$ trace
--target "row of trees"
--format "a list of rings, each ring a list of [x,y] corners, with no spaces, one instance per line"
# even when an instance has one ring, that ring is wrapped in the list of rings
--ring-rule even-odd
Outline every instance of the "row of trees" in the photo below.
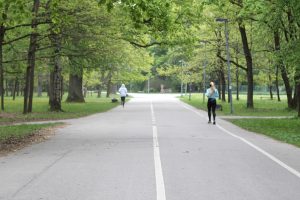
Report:
[[[48,74],[49,90],[49,103],[51,111],[62,111],[61,104],[63,91],[64,79],[69,81],[67,102],[84,102],[83,92],[82,94],[83,76],[98,79],[96,86],[100,92],[103,86],[108,87],[108,96],[112,83],[117,82],[129,82],[129,80],[142,80],[146,78],[140,73],[149,71],[152,58],[146,50],[139,50],[129,43],[136,40],[127,37],[130,31],[134,30],[134,25],[131,19],[120,9],[115,9],[111,12],[107,12],[107,7],[99,4],[96,0],[81,1],[77,0],[68,0],[64,1],[54,0],[0,0],[0,80],[1,110],[4,110],[4,80],[15,83],[14,90],[21,86],[24,97],[24,113],[32,112],[33,101],[33,94],[36,86],[35,82],[41,77],[39,73]]]
[[[187,15],[183,24],[191,40],[182,45],[169,48],[162,54],[159,50],[160,60],[158,71],[162,76],[174,76],[184,81],[191,81],[195,83],[200,83],[204,80],[200,78],[203,73],[203,66],[207,65],[206,72],[212,80],[218,80],[221,92],[222,101],[226,101],[227,74],[224,23],[217,23],[216,18],[228,19],[229,43],[232,69],[231,73],[234,77],[236,88],[239,88],[239,84],[242,82],[247,85],[247,108],[254,108],[253,94],[254,84],[263,79],[269,87],[271,92],[273,85],[275,85],[278,101],[280,101],[279,90],[280,82],[284,85],[286,91],[287,101],[287,106],[291,109],[297,109],[300,117],[300,50],[299,46],[300,42],[300,6],[297,0],[291,0],[287,1],[283,0],[207,0],[209,1],[188,2],[189,6],[182,5],[180,10]],[[186,67],[182,67],[182,61],[185,61]],[[198,16],[199,10],[201,10],[201,14]],[[163,55],[164,60],[160,59]]]
[[[31,112],[32,108],[32,98],[35,76],[35,65],[40,66],[50,73],[50,93],[49,98],[51,110],[61,110],[62,79],[69,73],[69,82],[68,101],[83,101],[82,92],[83,74],[87,77],[99,77],[99,91],[105,85],[108,91],[114,81],[144,80],[150,73],[150,65],[153,59],[149,54],[154,55],[153,71],[157,71],[162,75],[173,76],[184,81],[191,80],[196,84],[202,82],[203,64],[207,66],[206,71],[210,78],[219,81],[222,100],[226,101],[227,76],[224,25],[216,22],[216,18],[225,18],[229,20],[229,42],[231,59],[232,69],[237,87],[242,82],[247,83],[247,108],[254,108],[253,93],[254,83],[266,76],[270,89],[274,82],[278,92],[280,82],[284,83],[289,109],[296,109],[297,105],[300,117],[300,67],[299,62],[300,50],[299,46],[300,28],[300,6],[296,0],[206,0],[198,1],[156,0],[152,1],[136,0],[88,0],[83,2],[78,0],[68,0],[64,1],[54,0],[2,0],[1,8],[0,35],[0,84],[2,99],[1,106],[4,110],[3,87],[4,75],[10,75],[20,82],[24,81],[24,113]],[[187,75],[183,77],[182,69],[183,63],[188,66],[185,70]],[[280,100],[279,91],[276,97]],[[26,79],[21,78],[25,74]]]

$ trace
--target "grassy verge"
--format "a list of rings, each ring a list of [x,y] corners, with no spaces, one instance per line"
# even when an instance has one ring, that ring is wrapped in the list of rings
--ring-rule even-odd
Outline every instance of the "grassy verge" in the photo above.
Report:
[[[50,137],[53,132],[52,133],[52,128],[56,126],[63,124],[62,123],[58,123],[52,124],[54,123],[50,124],[42,124],[24,125],[4,126],[0,126],[0,156],[6,155],[10,152],[18,150],[28,145],[44,141],[45,140]]]
[[[234,124],[250,131],[266,135],[278,140],[300,147],[300,133],[299,129],[300,125],[300,119],[295,118],[291,119],[235,119],[229,120]]]
[[[297,114],[295,110],[289,110],[287,107],[287,102],[283,95],[282,97],[282,101],[278,102],[277,100],[271,100],[267,97],[269,96],[257,95],[254,96],[254,109],[248,109],[246,106],[246,95],[240,95],[240,100],[233,99],[233,108],[234,112],[233,115],[244,116],[296,116]],[[191,100],[189,100],[188,96],[184,96],[181,100],[195,107],[203,110],[207,110],[206,106],[207,102],[207,97],[203,103],[203,96],[199,94],[193,94]],[[229,103],[218,100],[217,103],[222,105],[224,111],[217,111],[217,115],[230,115],[230,105]]]
[[[61,123],[54,123],[50,124],[38,124],[24,125],[26,124],[20,125],[16,125],[8,126],[10,125],[4,126],[0,126],[0,143],[4,143],[8,140],[14,139],[15,140],[20,140],[36,132],[46,128],[53,127],[59,125],[61,125]]]
[[[238,126],[247,130],[258,133],[266,135],[275,139],[281,141],[300,147],[300,134],[299,130],[300,124],[300,119],[296,118],[276,119],[234,119],[228,120]],[[287,104],[286,99],[282,98],[283,100],[280,102],[273,100],[268,99],[268,95],[262,98],[261,99],[262,95],[256,95],[254,98],[254,109],[246,109],[246,96],[242,95],[239,101],[233,100],[234,115],[241,116],[295,116],[297,115],[296,111],[287,109]],[[181,100],[195,107],[203,110],[207,110],[206,105],[207,98],[204,103],[202,95],[197,94],[193,95],[191,100],[189,100],[188,96],[181,98]],[[229,103],[223,102],[218,101],[218,104],[221,104],[223,108],[223,111],[217,111],[217,115],[230,115],[230,107]]]
[[[45,120],[65,119],[72,118],[76,118],[107,111],[119,105],[119,103],[111,103],[111,98],[104,98],[106,97],[98,98],[95,96],[86,98],[84,103],[68,103],[63,100],[62,103],[62,108],[65,112],[49,112],[48,97],[35,97],[33,103],[33,112],[29,114],[25,115],[22,114],[23,103],[23,99],[21,96],[14,101],[9,98],[5,98],[5,112],[0,112],[0,123],[5,124],[15,122]]]

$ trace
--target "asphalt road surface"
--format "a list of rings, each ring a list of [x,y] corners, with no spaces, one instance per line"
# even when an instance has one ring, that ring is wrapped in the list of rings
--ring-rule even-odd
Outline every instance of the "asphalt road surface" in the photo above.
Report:
[[[182,103],[171,95],[149,95],[137,94],[124,108],[120,106],[108,112],[70,121],[68,126],[58,130],[55,136],[45,142],[31,146],[5,157],[0,157],[0,200],[6,200],[300,200],[300,149],[268,138],[263,136],[245,131],[217,117],[217,125],[208,124],[206,113],[195,109]]]

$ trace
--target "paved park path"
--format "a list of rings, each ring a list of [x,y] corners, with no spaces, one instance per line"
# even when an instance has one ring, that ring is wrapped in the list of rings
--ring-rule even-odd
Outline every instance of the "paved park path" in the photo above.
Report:
[[[45,142],[37,144],[5,157],[0,158],[0,200],[7,200],[218,200],[300,200],[300,149],[287,144],[281,143],[260,135],[249,133],[218,118],[216,126],[207,123],[206,113],[195,109],[182,103],[171,95],[135,95],[135,96],[124,108],[120,106],[108,112],[74,120],[68,120],[69,125],[58,130],[55,136]]]

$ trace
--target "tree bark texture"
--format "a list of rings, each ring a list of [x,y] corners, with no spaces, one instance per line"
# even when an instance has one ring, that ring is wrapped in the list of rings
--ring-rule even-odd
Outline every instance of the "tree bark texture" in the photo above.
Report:
[[[239,100],[239,67],[236,67],[236,74],[235,72],[236,78],[236,100]],[[237,56],[236,61],[238,64],[238,58]]]
[[[15,100],[17,89],[18,91],[19,86],[19,82],[18,77],[16,77],[14,82],[13,95],[12,93],[13,99],[14,100]]]
[[[276,75],[275,73],[276,77],[275,84],[276,85],[277,99],[279,101],[281,101],[280,96],[279,86],[279,82],[278,77],[279,71],[278,67],[279,68],[277,64],[276,67]]]
[[[37,87],[38,97],[41,97],[42,95],[42,78],[43,78],[41,73],[38,73],[38,86]]]
[[[247,91],[247,108],[254,108],[253,95],[253,83],[254,85],[253,78],[253,63],[252,58],[251,51],[249,47],[246,30],[245,26],[240,22],[239,23],[239,29],[241,36],[243,47],[245,57],[247,68],[247,80],[248,84]]]
[[[0,27],[0,86],[1,102],[1,110],[4,111],[4,77],[3,60],[3,46],[2,46],[4,39],[5,32],[5,28],[3,24]]]
[[[281,74],[285,87],[287,97],[288,107],[290,108],[294,107],[292,105],[292,87],[291,89],[289,78],[287,73],[286,68],[283,63],[281,59],[277,64],[278,66],[276,67],[280,68],[281,72]],[[280,46],[280,36],[278,31],[275,31],[274,34],[274,39],[275,51],[280,51],[281,47]]]
[[[38,0],[34,0],[33,9],[32,8],[33,18],[31,24],[32,34],[31,32],[30,38],[28,54],[28,58],[27,65],[25,85],[24,94],[24,105],[23,112],[24,114],[32,112],[32,105],[34,86],[34,81],[35,55],[37,47],[37,39],[38,35],[37,30],[38,21],[37,17],[39,9],[40,1]]]
[[[218,40],[217,45],[217,59],[219,75],[220,83],[220,87],[221,94],[220,96],[222,101],[225,102],[226,102],[226,83],[224,69],[224,64],[222,60],[219,58],[222,56],[221,49],[222,44],[221,42],[222,38],[221,31],[220,28],[217,33],[216,32]]]
[[[269,77],[269,91],[271,100],[273,100],[273,93],[272,89],[273,91],[273,87],[271,75],[270,73],[268,77]]]
[[[300,77],[298,77],[296,74],[294,78],[295,86],[294,91],[294,95],[292,99],[292,107],[293,109],[297,109],[298,101],[298,97],[299,95],[297,87],[297,82],[300,80],[296,78],[299,78],[300,78]],[[296,73],[297,75],[297,70]]]
[[[60,54],[61,48],[61,42],[60,35],[55,33],[52,33],[51,40],[52,46],[54,46],[54,53],[53,62],[52,62],[54,65],[52,70],[50,74],[50,83],[51,83],[49,99],[50,107],[50,111],[55,111],[57,112],[62,111],[61,105],[62,93],[62,73],[61,75],[62,70]]]
[[[298,117],[300,117],[300,95],[297,96],[297,105],[298,113]],[[298,78],[299,81],[296,85],[298,95],[299,94],[300,94],[300,76],[298,77],[299,79]]]
[[[83,90],[82,86],[83,80],[83,68],[80,66],[78,66],[79,68],[80,69],[75,71],[75,67],[73,66],[74,69],[72,70],[71,71],[69,75],[69,89],[68,96],[66,101],[69,102],[85,102],[83,95]],[[78,72],[76,74],[76,71],[80,71]]]

